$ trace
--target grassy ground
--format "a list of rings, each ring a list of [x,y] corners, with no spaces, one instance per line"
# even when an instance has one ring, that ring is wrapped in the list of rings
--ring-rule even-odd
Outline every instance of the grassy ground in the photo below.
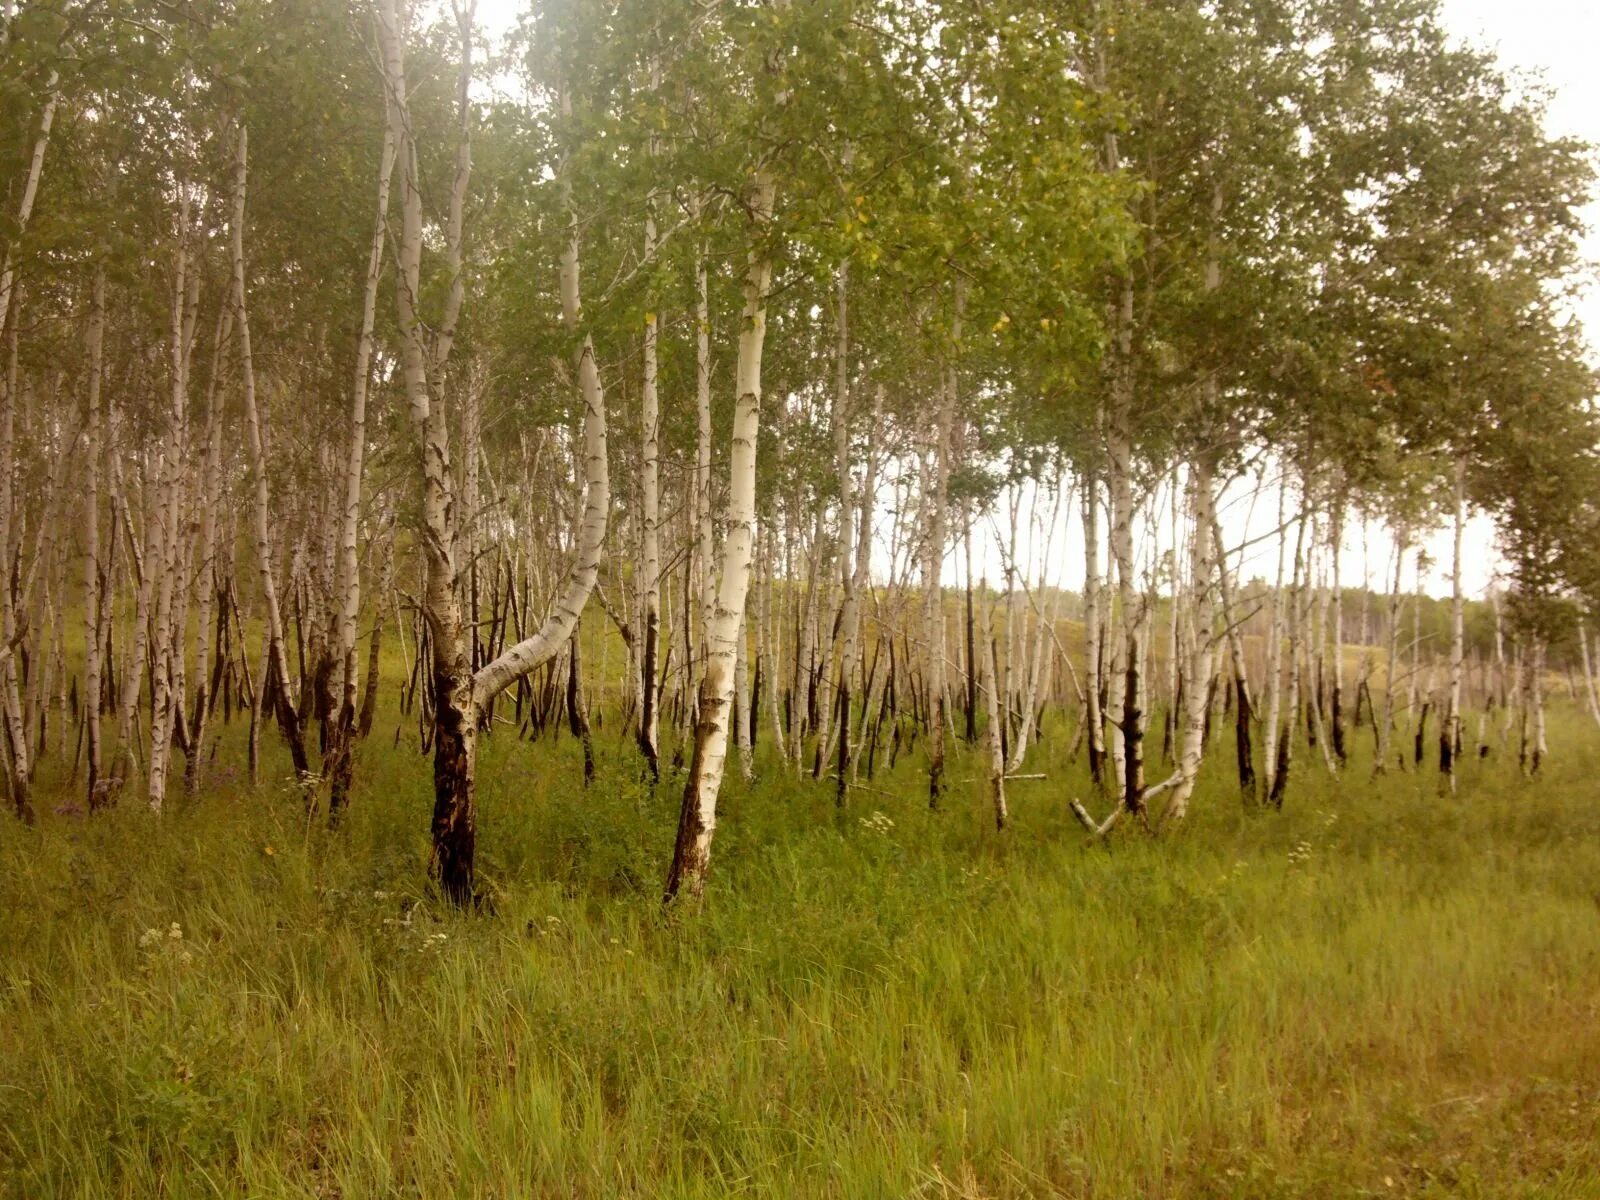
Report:
[[[1472,763],[1459,797],[1437,799],[1431,777],[1352,775],[1337,786],[1308,768],[1282,814],[1244,810],[1224,775],[1205,783],[1189,827],[1157,841],[1132,831],[1091,847],[1065,811],[1082,775],[1040,751],[1049,780],[1014,786],[1015,827],[996,835],[974,785],[958,785],[946,812],[925,811],[918,759],[836,809],[830,793],[765,764],[754,786],[730,779],[705,909],[665,920],[657,899],[674,825],[676,788],[647,793],[628,748],[601,735],[601,779],[584,793],[571,740],[529,747],[501,735],[482,757],[480,853],[496,911],[464,918],[440,909],[424,889],[427,763],[379,735],[364,748],[354,813],[341,835],[308,832],[297,799],[280,784],[257,795],[218,772],[205,796],[152,819],[132,800],[102,819],[52,813],[47,780],[37,830],[0,822],[0,1196],[986,1197],[1600,1197],[1600,737],[1572,716],[1557,724],[1546,778],[1529,786],[1505,762]]]

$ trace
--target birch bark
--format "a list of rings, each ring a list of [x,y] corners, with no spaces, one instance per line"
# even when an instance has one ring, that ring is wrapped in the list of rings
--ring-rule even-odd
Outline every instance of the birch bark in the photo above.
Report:
[[[693,754],[683,799],[673,858],[663,896],[669,902],[685,891],[697,898],[703,891],[716,821],[716,806],[725,764],[738,638],[744,616],[754,544],[757,443],[760,426],[761,378],[773,260],[763,238],[773,218],[777,182],[766,168],[755,176],[749,198],[756,243],[748,253],[743,290],[744,302],[736,365],[736,392],[724,536],[714,615],[707,633],[707,665],[701,684]]]

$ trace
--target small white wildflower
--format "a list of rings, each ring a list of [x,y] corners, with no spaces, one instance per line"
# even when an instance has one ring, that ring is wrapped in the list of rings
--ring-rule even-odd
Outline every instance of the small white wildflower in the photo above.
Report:
[[[373,899],[379,901],[387,899],[388,893],[383,890],[374,890],[373,895]]]
[[[151,928],[143,932],[138,939],[138,945],[142,948],[148,948],[160,941],[162,937],[161,931]]]
[[[180,924],[172,921],[167,932],[167,937],[174,940],[181,940],[183,937],[183,932]]]

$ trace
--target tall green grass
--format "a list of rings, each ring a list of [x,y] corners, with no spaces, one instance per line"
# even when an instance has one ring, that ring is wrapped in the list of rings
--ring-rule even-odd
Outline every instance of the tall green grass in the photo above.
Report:
[[[103,818],[54,813],[46,779],[39,828],[0,827],[0,1195],[23,1197],[987,1197],[1600,1197],[1600,739],[1573,714],[1557,726],[1545,777],[1525,783],[1502,756],[1468,764],[1459,796],[1439,798],[1431,773],[1371,779],[1360,763],[1337,784],[1307,765],[1282,814],[1244,807],[1235,794],[1222,741],[1186,828],[1156,839],[1131,829],[1090,845],[1065,808],[1089,787],[1056,735],[1039,750],[1047,780],[1013,785],[1014,826],[996,834],[976,783],[958,786],[944,812],[927,812],[919,761],[906,760],[836,810],[829,787],[795,779],[763,756],[753,785],[729,775],[704,908],[664,917],[658,895],[674,827],[677,787],[645,788],[631,747],[602,736],[599,781],[585,792],[571,739],[529,746],[500,732],[483,750],[479,855],[493,910],[461,917],[425,888],[428,764],[382,731],[363,748],[348,827],[329,837],[280,780],[256,793],[217,770],[203,795],[153,819],[132,796]],[[975,758],[954,763],[956,779],[978,775]]]

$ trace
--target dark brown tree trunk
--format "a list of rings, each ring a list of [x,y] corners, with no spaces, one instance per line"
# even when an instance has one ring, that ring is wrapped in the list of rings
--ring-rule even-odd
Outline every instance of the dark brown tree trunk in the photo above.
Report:
[[[575,624],[570,643],[569,664],[566,697],[570,733],[581,742],[584,761],[584,785],[586,789],[592,782],[595,776],[595,763],[591,731],[583,699],[581,677],[581,650],[580,645],[581,619]]]
[[[1127,639],[1127,659],[1122,720],[1124,747],[1124,805],[1129,813],[1138,816],[1144,815],[1143,715],[1138,702],[1140,677],[1138,664],[1139,650],[1137,635],[1130,630]]]
[[[1347,761],[1347,752],[1344,721],[1342,688],[1336,679],[1331,688],[1330,707],[1330,734],[1333,750],[1341,765]]]
[[[657,705],[656,684],[658,671],[657,660],[659,652],[659,612],[651,611],[646,614],[640,668],[642,709],[638,726],[638,745],[646,760],[652,784],[660,781],[659,748],[652,733],[657,727]]]
[[[693,741],[693,749],[682,803],[673,856],[664,889],[663,901],[669,903],[675,900],[687,881],[691,897],[699,899],[707,872],[707,863],[700,848],[705,830],[699,789],[705,748],[708,741],[709,727],[714,722],[712,696],[707,694],[712,685],[709,673],[702,681],[698,723]]]
[[[1237,771],[1240,789],[1245,796],[1254,796],[1256,789],[1256,775],[1253,763],[1252,729],[1253,713],[1246,682],[1240,678],[1235,678],[1234,683],[1235,734]]]
[[[357,727],[358,736],[363,740],[369,736],[374,721],[380,678],[379,668],[384,624],[381,614],[376,618],[369,643],[368,660],[362,702]]]
[[[448,899],[459,908],[469,905],[474,900],[475,817],[475,764],[477,717],[471,695],[471,681],[464,654],[458,669],[446,664],[436,665],[433,672],[435,721],[433,735],[435,805],[432,820],[432,850],[430,873]]]

